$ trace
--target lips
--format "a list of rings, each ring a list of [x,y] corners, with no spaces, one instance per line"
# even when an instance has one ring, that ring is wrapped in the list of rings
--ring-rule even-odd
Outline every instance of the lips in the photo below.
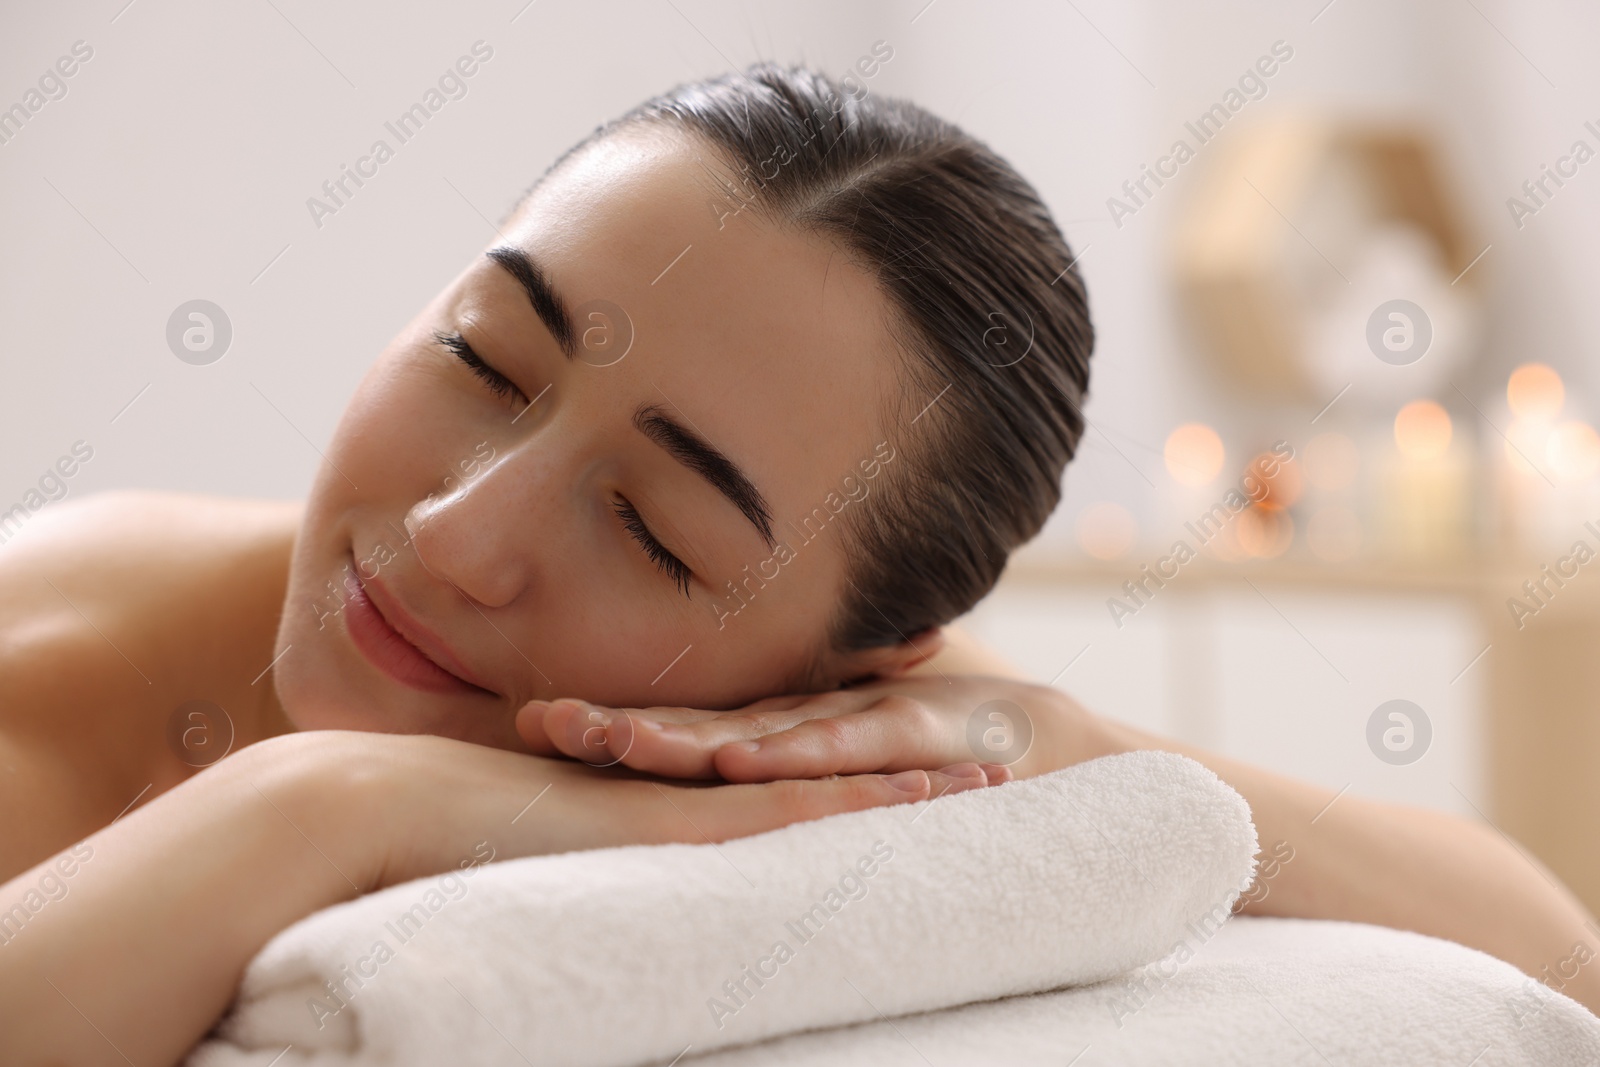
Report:
[[[421,626],[377,580],[358,578],[356,583],[346,583],[349,594],[345,609],[347,628],[353,643],[370,662],[392,678],[412,688],[428,692],[458,694],[486,692],[489,687],[479,684],[442,641]],[[351,556],[351,573],[356,574]]]

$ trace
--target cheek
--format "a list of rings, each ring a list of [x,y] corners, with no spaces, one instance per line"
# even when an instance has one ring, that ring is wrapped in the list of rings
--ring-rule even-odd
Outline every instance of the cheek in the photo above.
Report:
[[[318,481],[332,481],[349,493],[373,499],[374,491],[396,483],[435,486],[451,471],[447,457],[472,455],[473,432],[486,413],[473,408],[474,395],[466,394],[448,372],[450,368],[417,352],[385,355],[364,377],[345,409],[326,454],[338,471],[324,471]]]
[[[354,536],[362,538],[358,551],[371,552],[374,538],[403,544],[404,517],[421,499],[448,492],[447,479],[460,480],[463,471],[453,464],[481,455],[485,414],[473,405],[476,398],[450,377],[450,368],[397,341],[368,371],[347,404],[318,467],[308,499],[290,587],[305,602],[328,595],[324,583],[335,577]]]
[[[558,694],[575,696],[611,707],[644,707],[672,702],[682,679],[703,679],[702,650],[708,647],[705,629],[694,612],[687,617],[650,585],[647,573],[635,574],[628,560],[608,559],[605,566],[570,566],[578,561],[564,559],[560,575],[539,595],[531,598],[529,628],[530,638],[529,651]]]
[[[697,588],[692,602],[685,599],[665,581],[627,558],[606,557],[603,566],[578,566],[576,560],[564,560],[569,569],[529,607],[527,650],[560,695],[574,696],[610,707],[688,706],[711,709],[732,708],[759,698],[762,679],[772,677],[770,661],[781,644],[763,623],[734,627],[733,623],[750,619],[751,612],[719,631],[707,594]]]
[[[391,714],[379,715],[370,693],[363,696],[338,648],[343,636],[335,628],[337,620],[329,620],[327,628],[319,630],[307,599],[291,588],[276,654],[282,654],[273,670],[273,684],[286,716],[299,729],[340,729],[382,731],[398,729]]]
[[[660,665],[645,673],[645,683],[687,646],[693,646],[661,679],[650,686],[649,704],[679,704],[710,709],[736,708],[766,697],[789,692],[824,639],[833,604],[823,591],[833,587],[833,577],[822,559],[805,557],[804,549],[791,563],[764,568],[770,579],[753,563],[747,576],[742,570],[732,592],[723,584],[719,594],[698,591],[692,622],[638,639],[639,648],[648,640]]]
[[[338,589],[353,536],[383,536],[387,521],[399,525],[411,505],[439,486],[449,471],[441,456],[449,456],[458,439],[470,438],[473,427],[460,396],[443,374],[397,341],[368,371],[347,404],[317,470],[293,553],[285,602],[274,656],[281,655],[272,675],[287,716],[301,729],[405,730],[404,709],[386,708],[380,713],[351,663]],[[461,455],[472,455],[470,440]]]

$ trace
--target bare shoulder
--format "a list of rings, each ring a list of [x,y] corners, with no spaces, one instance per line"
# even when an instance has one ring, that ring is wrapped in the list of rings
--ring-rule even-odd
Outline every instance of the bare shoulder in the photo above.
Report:
[[[33,862],[110,820],[147,785],[146,800],[193,772],[169,753],[164,728],[172,709],[190,699],[208,699],[226,707],[255,698],[248,685],[276,630],[301,503],[121,489],[51,504],[9,525],[0,520],[0,699],[0,820],[17,829],[0,847],[0,880],[23,859]]]
[[[20,507],[0,516],[0,578],[37,565],[65,561],[94,568],[119,565],[114,557],[120,547],[159,557],[190,554],[197,545],[215,544],[219,535],[229,542],[297,522],[303,502],[224,497],[184,492],[131,489],[109,491],[70,499],[45,507],[35,514],[16,515]]]
[[[160,672],[171,670],[173,649],[162,642],[174,629],[215,614],[218,604],[258,602],[248,594],[271,584],[275,571],[285,568],[301,506],[300,502],[253,500],[164,491],[120,490],[68,500],[39,511],[0,545],[0,668],[12,683],[58,665],[36,654],[70,633],[84,640],[98,632],[101,646],[120,647],[114,634],[121,632],[130,647],[149,653],[144,661]],[[130,675],[152,685],[155,679],[129,654]]]

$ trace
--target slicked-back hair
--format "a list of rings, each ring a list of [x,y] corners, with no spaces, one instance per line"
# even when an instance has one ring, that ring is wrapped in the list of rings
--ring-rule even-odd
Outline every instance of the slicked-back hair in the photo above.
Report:
[[[882,412],[889,442],[900,456],[879,477],[869,504],[843,510],[847,581],[824,641],[844,653],[898,643],[965,614],[994,587],[1012,550],[1035,536],[1060,500],[1062,475],[1085,428],[1082,413],[1094,340],[1085,287],[1071,250],[1034,188],[988,146],[911,102],[842,88],[842,83],[810,69],[761,63],[740,72],[678,86],[600,128],[551,166],[617,130],[642,124],[679,126],[708,144],[725,170],[727,207],[831,239],[877,282],[887,300],[902,367],[900,390]]]

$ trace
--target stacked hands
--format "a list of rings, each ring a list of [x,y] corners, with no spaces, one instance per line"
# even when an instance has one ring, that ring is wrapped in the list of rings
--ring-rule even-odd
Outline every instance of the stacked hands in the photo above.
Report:
[[[901,676],[825,693],[770,698],[731,712],[674,707],[603,708],[575,700],[534,701],[519,709],[515,722],[523,752],[437,736],[321,730],[289,734],[247,747],[211,770],[235,770],[252,783],[276,766],[314,779],[307,801],[317,810],[348,814],[351,877],[368,891],[451,868],[467,843],[488,837],[502,858],[641,844],[720,842],[838,813],[927,800],[1054,770],[1111,751],[1092,716],[1060,691],[1003,678]],[[1000,699],[1027,718],[1032,738],[995,758],[968,739],[973,712]],[[329,809],[329,790],[337,791],[338,803]]]
[[[1056,690],[996,677],[900,677],[822,693],[768,698],[734,711],[707,711],[681,707],[607,708],[574,699],[529,702],[517,714],[516,731],[535,755],[579,760],[595,768],[621,768],[664,779],[750,784],[805,780],[817,783],[816,794],[860,799],[861,804],[910,802],[1036,775],[1087,758],[1082,709]],[[1015,734],[1027,742],[991,749],[974,744],[969,724],[975,709],[999,699],[1028,720]]]
[[[923,693],[910,693],[904,681],[805,695],[775,696],[733,711],[707,711],[682,707],[608,708],[571,698],[530,702],[517,714],[517,732],[536,755],[575,758],[596,767],[620,766],[662,778],[754,783],[791,779],[835,779],[842,775],[889,774],[900,784],[923,786],[930,771],[970,788],[1011,779],[1012,767],[978,761],[967,741],[964,718],[939,691],[955,683],[922,684]]]

